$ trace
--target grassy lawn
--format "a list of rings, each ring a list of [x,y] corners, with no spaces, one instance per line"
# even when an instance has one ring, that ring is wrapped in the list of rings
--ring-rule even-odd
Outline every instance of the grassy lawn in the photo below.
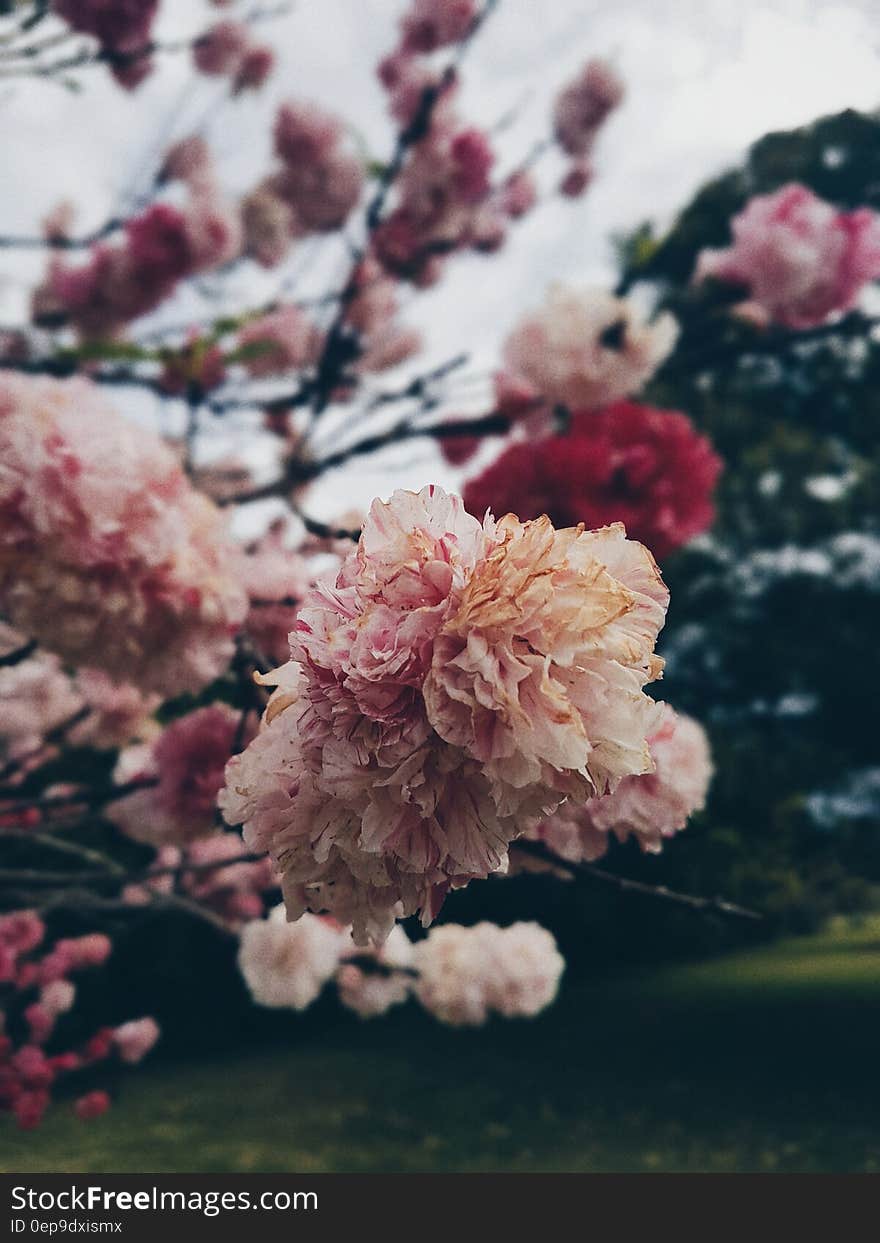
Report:
[[[302,1171],[843,1171],[880,1169],[880,1095],[875,1068],[880,1031],[880,918],[855,926],[838,923],[821,935],[698,964],[629,973],[611,981],[565,985],[556,1005],[536,1022],[497,1022],[475,1033],[446,1030],[412,1007],[367,1025],[327,1008],[327,1022],[311,1025],[292,1017],[289,1045],[246,1051],[220,1061],[148,1065],[125,1080],[119,1105],[100,1121],[82,1125],[58,1107],[38,1132],[22,1135],[4,1123],[0,1130],[0,1169],[5,1171],[122,1172]]]

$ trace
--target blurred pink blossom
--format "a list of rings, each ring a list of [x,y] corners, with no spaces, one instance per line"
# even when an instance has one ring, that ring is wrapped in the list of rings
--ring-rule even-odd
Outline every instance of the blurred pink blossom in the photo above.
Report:
[[[752,198],[732,221],[733,244],[725,249],[703,249],[698,258],[695,279],[701,281],[708,277],[745,286],[751,302],[761,308],[772,321],[797,330],[818,326],[834,314],[853,308],[865,284],[880,278],[880,215],[868,208],[842,212],[801,184],[789,183],[773,193]]]

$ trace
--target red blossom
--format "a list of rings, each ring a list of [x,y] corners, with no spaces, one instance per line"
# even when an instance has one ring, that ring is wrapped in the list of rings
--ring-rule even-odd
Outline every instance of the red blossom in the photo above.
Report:
[[[629,536],[647,545],[660,560],[711,525],[714,515],[711,494],[722,464],[707,438],[699,434],[685,415],[624,401],[595,413],[581,412],[573,416],[569,433],[538,441],[514,443],[480,475],[465,485],[464,500],[471,513],[481,515],[489,507],[498,515],[513,511],[523,521],[546,513],[558,527],[584,522],[589,529],[623,521]]]

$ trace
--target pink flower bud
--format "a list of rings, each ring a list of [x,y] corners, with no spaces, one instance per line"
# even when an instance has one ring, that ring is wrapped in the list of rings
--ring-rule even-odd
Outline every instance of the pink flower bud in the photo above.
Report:
[[[115,1029],[114,1039],[120,1060],[130,1064],[135,1064],[141,1061],[152,1048],[160,1036],[160,1029],[153,1017],[146,1017],[128,1021]]]
[[[78,1119],[85,1121],[94,1119],[109,1111],[111,1100],[107,1092],[102,1090],[94,1090],[78,1098],[74,1104],[74,1111]]]

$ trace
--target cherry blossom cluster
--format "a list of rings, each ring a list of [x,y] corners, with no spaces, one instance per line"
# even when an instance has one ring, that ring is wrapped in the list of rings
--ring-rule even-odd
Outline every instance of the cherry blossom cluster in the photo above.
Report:
[[[44,739],[60,726],[79,718],[66,732],[72,745],[109,749],[122,746],[137,737],[147,737],[158,728],[152,714],[160,703],[158,695],[146,695],[130,684],[116,684],[100,670],[83,667],[72,674],[67,672],[56,654],[37,650],[30,657],[0,669],[0,699],[4,703],[0,724],[0,754],[4,759],[32,767],[51,758],[54,749]],[[0,625],[0,654],[17,651],[24,646],[26,638],[7,627]]]
[[[221,266],[239,254],[242,242],[241,226],[237,213],[224,203],[205,163],[196,168],[187,183],[191,197],[182,207],[168,202],[155,203],[124,223],[121,238],[95,244],[85,265],[52,259],[46,281],[34,292],[33,315],[35,323],[53,326],[69,323],[85,338],[111,338],[119,334],[124,326],[165,302],[183,279]]]
[[[124,900],[134,906],[148,905],[157,899],[176,893],[182,894],[233,930],[263,916],[267,894],[278,887],[271,861],[266,856],[254,860],[244,855],[240,835],[233,833],[216,832],[211,835],[196,839],[183,846],[163,845],[158,848],[146,879],[127,885],[123,891]]]
[[[152,63],[149,56],[152,27],[159,9],[159,0],[89,0],[51,0],[52,11],[65,21],[74,31],[91,36],[98,41],[99,51],[110,63],[111,71],[119,84],[127,90],[138,86],[152,70]]]
[[[350,293],[344,309],[344,323],[350,335],[350,350],[354,367],[358,373],[376,373],[397,366],[419,351],[422,339],[418,332],[403,325],[398,321],[399,301],[396,281],[386,276],[374,259],[362,260],[352,275]],[[247,322],[239,331],[231,357],[242,364],[252,378],[263,379],[288,373],[314,371],[326,347],[326,334],[319,329],[307,311],[295,305],[283,303]],[[335,392],[336,397],[346,397],[345,385],[340,383]]]
[[[426,939],[414,946],[414,965],[417,975],[415,992],[422,1005],[440,1021],[455,1026],[482,1026],[492,1011],[504,1017],[535,1016],[555,999],[564,963],[551,934],[535,922],[520,922],[503,929],[487,921],[471,927],[443,925],[432,930]]]
[[[225,764],[233,752],[240,726],[240,714],[224,704],[216,703],[195,710],[173,720],[150,742],[131,747],[121,752],[116,770],[116,779],[120,785],[141,779],[145,785],[108,806],[107,815],[125,833],[134,839],[157,845],[179,845],[207,835],[216,828],[216,799],[223,782]]]
[[[448,923],[432,929],[426,938],[413,944],[399,924],[393,928],[383,946],[365,950],[354,945],[350,930],[327,916],[305,915],[290,924],[283,906],[275,907],[267,919],[248,922],[241,933],[238,963],[254,1002],[267,1007],[303,1010],[313,1003],[332,980],[341,1004],[365,1019],[377,1017],[413,997],[438,1021],[455,1026],[481,1026],[493,1012],[505,1017],[532,1017],[550,1005],[556,995],[564,963],[551,934],[535,923],[517,923],[505,929],[485,921],[471,928]]]
[[[504,240],[505,220],[502,201],[494,194],[491,174],[496,159],[486,133],[462,120],[455,106],[455,84],[414,62],[410,51],[401,51],[382,62],[381,79],[389,93],[391,111],[397,120],[417,135],[396,185],[394,207],[374,232],[373,248],[376,259],[389,274],[423,285],[434,283],[441,274],[444,257],[459,249],[496,250]]]
[[[478,6],[465,0],[447,3],[417,0],[402,19],[400,45],[380,63],[379,77],[388,94],[390,110],[411,150],[396,184],[393,209],[383,220],[371,239],[374,255],[389,273],[422,286],[432,284],[440,275],[444,258],[459,249],[495,252],[505,241],[508,224],[529,212],[537,201],[538,189],[528,162],[498,181],[493,180],[496,157],[487,133],[462,119],[456,107],[457,77],[454,68],[438,69],[431,54],[467,38],[481,15]],[[555,104],[554,135],[562,151],[572,160],[559,189],[574,198],[586,189],[593,175],[588,156],[606,119],[623,98],[623,87],[613,70],[603,61],[593,59],[560,94]]]
[[[249,26],[245,23],[233,20],[223,20],[212,26],[194,42],[193,57],[195,66],[200,72],[209,76],[223,77],[231,79],[234,94],[246,89],[258,89],[263,85],[274,67],[274,56],[271,47],[255,40]]]
[[[625,92],[624,84],[612,66],[602,59],[594,58],[587,62],[573,81],[561,91],[556,101],[554,116],[555,136],[561,148],[572,160],[561,186],[563,193],[574,196],[582,192],[593,179],[592,153],[600,130],[611,114],[622,103]]]
[[[172,452],[154,435],[119,415],[87,380],[34,379],[5,372],[0,380],[0,507],[4,516],[0,570],[0,606],[11,624],[73,664],[99,667],[114,679],[168,695],[202,688],[225,668],[233,652],[233,636],[246,614],[246,596],[235,576],[235,551],[229,543],[221,517],[209,500],[192,489]]]
[[[149,1017],[129,1021],[115,1027],[102,1027],[74,1048],[57,1047],[56,1026],[74,1006],[77,988],[70,977],[84,970],[103,966],[112,951],[109,939],[101,933],[58,939],[46,950],[47,929],[38,915],[30,910],[0,916],[0,1112],[11,1112],[22,1129],[37,1127],[51,1101],[52,1092],[61,1082],[93,1069],[113,1058],[130,1065],[141,1061],[159,1038],[159,1026]],[[93,1089],[80,1094],[73,1103],[74,1112],[84,1121],[101,1115],[110,1105],[110,1097],[105,1090]]]
[[[807,329],[824,323],[831,316],[852,309],[865,285],[880,278],[880,214],[866,207],[842,212],[804,186],[793,182],[772,193],[753,197],[731,223],[733,242],[728,248],[703,250],[698,258],[695,278],[698,282],[710,277],[742,287],[750,309],[765,323],[775,323],[793,329]]]
[[[363,160],[352,150],[343,121],[313,103],[297,101],[282,104],[276,115],[273,133],[278,168],[241,202],[245,252],[266,267],[276,266],[284,259],[293,240],[310,234],[331,232],[341,227],[359,202],[364,184]]]
[[[707,737],[701,726],[691,718],[677,713],[668,704],[658,704],[657,722],[648,740],[655,771],[643,775],[624,778],[615,791],[578,805],[567,803],[527,834],[531,839],[543,842],[557,855],[571,862],[592,861],[607,853],[610,834],[623,842],[632,836],[646,852],[659,853],[665,839],[684,829],[690,817],[704,807],[713,770]]]
[[[265,680],[276,686],[260,734],[229,765],[220,804],[229,824],[243,824],[248,845],[271,852],[280,873],[290,915],[328,911],[353,929],[357,943],[383,942],[397,916],[420,911],[426,924],[436,915],[449,888],[505,869],[508,843],[568,797],[578,801],[613,790],[622,778],[653,767],[646,742],[654,707],[642,689],[663,667],[653,650],[668,598],[652,556],[617,526],[590,533],[579,527],[556,531],[546,517],[524,525],[512,517],[479,521],[466,513],[460,499],[430,486],[417,493],[397,491],[388,503],[374,502],[356,550],[348,555],[333,585],[318,584],[302,604],[291,639],[292,660]]]

